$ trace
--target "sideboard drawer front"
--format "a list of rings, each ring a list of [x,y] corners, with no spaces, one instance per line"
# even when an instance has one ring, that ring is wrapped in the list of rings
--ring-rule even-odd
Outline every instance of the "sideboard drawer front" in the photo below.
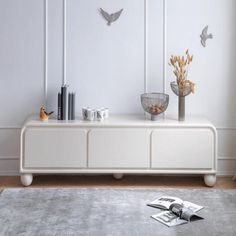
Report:
[[[90,131],[88,136],[89,144],[88,150],[89,167],[92,168],[150,168],[150,134],[149,130],[145,129],[95,129]]]
[[[82,129],[60,128],[28,128],[25,132],[24,158],[23,163],[24,168],[77,168],[86,167],[87,159],[87,147],[86,143],[87,131]]]
[[[170,128],[166,129],[165,128],[161,129],[158,129],[152,132],[151,138],[151,142],[152,168],[181,169],[210,169],[214,168],[214,135],[211,129],[197,128]]]

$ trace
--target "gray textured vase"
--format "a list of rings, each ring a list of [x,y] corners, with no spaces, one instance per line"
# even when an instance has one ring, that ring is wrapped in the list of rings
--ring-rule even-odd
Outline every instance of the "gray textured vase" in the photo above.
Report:
[[[185,97],[189,95],[191,92],[191,86],[185,86],[184,88],[180,89],[177,83],[175,81],[170,83],[172,91],[178,96],[178,120],[180,121],[184,121],[185,119]]]

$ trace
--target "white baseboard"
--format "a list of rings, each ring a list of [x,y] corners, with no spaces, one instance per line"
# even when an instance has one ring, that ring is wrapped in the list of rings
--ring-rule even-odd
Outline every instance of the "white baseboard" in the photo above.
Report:
[[[236,157],[218,157],[218,170],[217,175],[222,176],[232,176],[236,174]]]
[[[19,157],[11,157],[1,156],[0,159],[0,176],[14,176],[19,175]]]
[[[0,176],[18,176],[19,174],[19,157],[11,156],[12,157],[6,156],[0,156]],[[236,174],[236,157],[219,157],[218,160],[218,170],[217,175],[220,176],[232,176]]]

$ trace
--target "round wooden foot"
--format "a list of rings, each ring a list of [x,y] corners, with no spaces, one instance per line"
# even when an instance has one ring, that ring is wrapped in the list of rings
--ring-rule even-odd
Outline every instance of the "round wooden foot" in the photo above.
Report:
[[[207,186],[212,187],[215,185],[216,181],[216,175],[214,174],[207,174],[205,175],[204,176],[204,181]]]
[[[120,173],[115,173],[117,174],[113,174],[113,177],[116,179],[122,179],[124,175]]]
[[[21,181],[22,185],[27,186],[31,185],[31,184],[33,180],[33,175],[31,174],[22,174],[21,177]]]

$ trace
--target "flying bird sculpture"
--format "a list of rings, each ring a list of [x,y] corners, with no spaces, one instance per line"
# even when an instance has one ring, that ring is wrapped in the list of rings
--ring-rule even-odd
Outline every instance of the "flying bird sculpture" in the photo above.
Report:
[[[208,39],[212,39],[213,37],[213,35],[212,34],[208,34],[207,32],[208,30],[208,26],[207,26],[202,30],[202,34],[200,35],[201,39],[201,43],[203,47],[206,47],[206,40]]]
[[[107,21],[107,25],[108,25],[110,26],[112,22],[116,21],[120,16],[123,10],[122,8],[120,11],[110,14],[105,11],[101,8],[100,7],[100,11],[102,15],[105,19]]]

